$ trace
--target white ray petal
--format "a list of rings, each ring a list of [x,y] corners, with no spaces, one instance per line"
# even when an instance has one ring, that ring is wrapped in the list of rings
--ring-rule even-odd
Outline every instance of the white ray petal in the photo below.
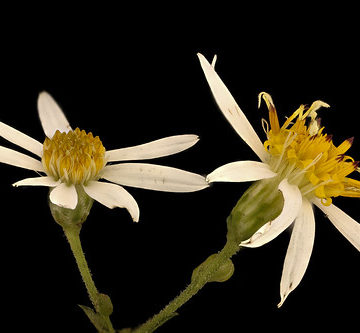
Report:
[[[114,150],[110,150],[106,152],[106,158],[108,162],[115,161],[135,160],[146,159],[150,159],[175,154],[187,149],[197,143],[199,139],[197,135],[177,135],[173,136],[164,138],[147,143],[131,147],[123,148]]]
[[[69,123],[61,109],[52,97],[51,95],[46,92],[39,93],[38,102],[38,112],[43,129],[47,137],[52,138],[57,129],[61,132],[67,132],[71,130]]]
[[[360,252],[360,224],[336,206],[332,204],[329,206],[324,206],[319,199],[315,198],[317,199],[313,199],[313,203],[325,213],[329,219],[333,224],[352,245]]]
[[[267,153],[264,148],[263,144],[248,120],[225,85],[216,72],[214,68],[206,59],[202,54],[198,53],[199,60],[209,85],[217,104],[224,115],[238,134],[244,140],[263,162],[267,160]]]
[[[150,164],[138,163],[124,163],[122,164],[106,166],[103,170],[101,177],[106,179],[112,182],[128,186],[161,191],[176,192],[191,192],[203,189],[209,186],[204,177],[200,175],[171,167]]]
[[[301,211],[295,221],[289,245],[287,251],[284,263],[280,285],[280,292],[281,300],[277,307],[282,306],[289,293],[295,289],[299,284],[306,271],[311,255],[313,247],[315,235],[315,220],[312,205],[307,199],[303,199]]]
[[[279,216],[266,224],[261,228],[249,239],[241,242],[241,246],[250,247],[258,247],[263,245],[269,242],[275,238],[287,228],[291,225],[291,223],[295,220],[299,213],[302,205],[302,196],[300,191],[298,187],[294,185],[289,184],[285,178],[279,185],[279,190],[283,193],[284,203],[283,209]]]
[[[28,178],[21,180],[13,184],[14,187],[23,186],[43,186],[54,187],[59,185],[60,184],[60,180],[57,180],[57,181],[53,178],[52,177],[44,176],[45,177],[40,177]]]
[[[77,205],[78,199],[78,197],[76,189],[74,185],[68,185],[65,183],[61,183],[61,184],[54,188],[50,193],[50,198],[51,202],[61,207],[67,208],[70,209],[75,209]]]
[[[44,172],[44,170],[43,166],[41,162],[29,156],[16,151],[11,149],[0,146],[0,162],[19,167],[36,171],[39,171]]]
[[[114,184],[94,181],[90,181],[86,186],[83,186],[85,192],[91,197],[102,204],[111,209],[117,207],[126,208],[130,214],[134,222],[138,222],[140,212],[137,203],[133,197],[122,187],[118,185]]]
[[[273,178],[277,174],[270,170],[269,165],[261,162],[251,161],[238,161],[226,164],[216,169],[212,172],[206,178],[208,182],[238,182],[253,181],[268,178]]]
[[[35,154],[40,157],[42,156],[43,146],[41,143],[36,140],[17,130],[1,122],[0,123],[0,136],[9,141]]]

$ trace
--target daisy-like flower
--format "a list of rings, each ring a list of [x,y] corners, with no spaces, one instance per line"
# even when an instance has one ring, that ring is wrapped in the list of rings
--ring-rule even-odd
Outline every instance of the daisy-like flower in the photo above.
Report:
[[[137,146],[106,151],[99,137],[78,128],[72,130],[64,114],[58,105],[48,93],[41,92],[38,99],[38,111],[40,119],[46,138],[43,144],[0,121],[0,136],[32,153],[38,157],[37,159],[11,149],[0,146],[0,162],[45,174],[39,177],[29,178],[16,182],[13,186],[45,186],[51,188],[50,201],[55,205],[72,210],[76,208],[78,203],[78,194],[85,192],[88,196],[109,208],[119,207],[126,208],[135,222],[139,221],[139,208],[135,200],[121,185],[161,191],[178,192],[188,192],[197,191],[207,187],[207,182],[203,176],[182,170],[165,166],[142,163],[132,163],[110,164],[110,162],[150,159],[175,154],[193,146],[198,140],[197,135],[180,135],[168,137]],[[100,182],[101,178],[110,182]]]
[[[263,143],[214,69],[216,57],[210,65],[203,55],[198,54],[203,71],[219,108],[238,134],[252,149],[261,161],[239,161],[226,164],[216,169],[207,176],[208,182],[237,182],[262,180],[254,184],[254,192],[260,193],[260,187],[264,199],[281,191],[281,201],[269,208],[265,204],[257,210],[255,205],[262,205],[261,201],[241,206],[241,211],[234,209],[228,220],[237,219],[235,223],[248,214],[262,214],[264,210],[277,212],[272,219],[268,219],[260,228],[241,241],[240,246],[258,247],[272,240],[293,224],[292,233],[284,263],[280,286],[281,306],[290,292],[298,286],[307,268],[313,247],[315,231],[314,205],[321,209],[335,226],[354,247],[360,251],[360,224],[333,204],[331,199],[338,196],[360,197],[360,181],[347,177],[352,172],[358,170],[358,162],[345,154],[353,143],[353,138],[347,139],[338,146],[334,145],[331,135],[325,134],[316,113],[320,107],[330,107],[322,101],[316,101],[308,108],[302,105],[280,126],[276,110],[270,94],[264,93],[259,94],[259,106],[262,99],[266,102],[269,112],[269,123],[263,119],[263,126],[268,139]]]

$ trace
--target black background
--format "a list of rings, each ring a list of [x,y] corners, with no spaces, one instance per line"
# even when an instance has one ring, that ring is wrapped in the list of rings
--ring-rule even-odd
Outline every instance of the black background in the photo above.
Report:
[[[255,155],[237,135],[216,107],[195,54],[201,51],[210,61],[214,54],[218,54],[217,70],[262,139],[261,117],[267,117],[265,107],[257,110],[257,93],[267,90],[272,96],[282,120],[301,104],[320,99],[330,104],[332,108],[321,110],[321,116],[328,132],[333,134],[336,145],[352,135],[356,137],[350,154],[359,159],[358,125],[359,57],[356,23],[350,8],[327,15],[308,7],[301,13],[295,4],[277,17],[266,8],[260,6],[250,13],[238,9],[233,19],[231,7],[223,14],[215,10],[210,17],[200,11],[190,25],[191,8],[178,16],[178,8],[167,8],[155,17],[149,11],[143,20],[136,11],[108,8],[45,8],[45,14],[33,16],[23,8],[22,13],[8,12],[15,17],[3,24],[1,62],[1,120],[40,141],[45,138],[37,116],[36,101],[39,92],[46,90],[59,102],[73,128],[77,126],[100,136],[106,149],[126,147],[177,134],[198,134],[201,140],[196,146],[177,155],[157,159],[149,162],[177,167],[205,175],[220,165],[236,160],[256,159]],[[110,210],[96,202],[81,234],[84,249],[98,289],[110,295],[114,304],[113,322],[116,328],[136,326],[161,309],[188,284],[192,270],[209,255],[221,249],[225,241],[227,215],[249,184],[219,183],[206,190],[188,194],[164,193],[128,188],[140,206],[140,222],[134,225],[125,209]],[[277,309],[281,272],[290,234],[286,232],[270,243],[258,249],[244,250],[234,258],[235,275],[224,284],[210,284],[178,311],[180,315],[161,327],[158,332],[236,332],[245,329],[286,331],[293,328],[308,328],[314,325],[327,328],[340,324],[344,330],[357,326],[359,290],[359,253],[320,212],[316,211],[316,237],[310,264],[300,286],[289,296],[282,309]],[[1,164],[2,251],[2,302],[7,308],[3,320],[13,325],[14,331],[59,332],[94,332],[93,328],[77,304],[90,305],[69,248],[60,228],[53,222],[47,203],[47,188],[14,188],[10,185],[20,179],[34,176],[33,172]],[[333,202],[359,221],[358,199],[338,198]],[[2,139],[1,145],[15,148]],[[148,10],[141,7],[142,15]]]

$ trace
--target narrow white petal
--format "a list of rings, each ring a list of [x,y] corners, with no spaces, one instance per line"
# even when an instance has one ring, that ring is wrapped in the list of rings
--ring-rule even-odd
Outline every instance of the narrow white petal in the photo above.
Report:
[[[50,193],[50,198],[51,202],[61,207],[67,208],[70,209],[75,209],[77,205],[78,199],[78,197],[76,189],[74,185],[68,185],[64,183],[61,183],[61,184],[54,188]]]
[[[164,138],[147,143],[131,147],[124,148],[113,150],[107,151],[106,156],[108,162],[115,161],[135,160],[146,159],[150,159],[175,154],[187,149],[196,144],[199,139],[197,135],[178,135]]]
[[[36,140],[17,130],[1,122],[0,123],[0,136],[9,141],[35,154],[40,157],[42,156],[43,146],[41,143]]]
[[[360,252],[360,223],[359,223],[353,219],[339,208],[332,204],[329,206],[324,206],[319,199],[315,198],[317,199],[313,199],[314,204],[324,212],[332,223],[353,246]]]
[[[0,162],[19,167],[36,171],[40,171],[44,172],[44,170],[43,166],[41,162],[31,157],[11,149],[0,146]]]
[[[295,289],[299,284],[306,271],[311,255],[313,247],[315,235],[315,220],[312,205],[307,199],[303,199],[302,207],[298,217],[295,220],[289,245],[287,251],[284,263],[280,285],[280,292],[281,300],[277,307],[279,307],[283,304],[289,293]]]
[[[85,192],[91,197],[102,204],[111,209],[117,207],[126,208],[130,214],[134,222],[138,222],[140,212],[137,203],[133,197],[122,187],[114,184],[94,181],[90,181],[86,186],[83,186]]]
[[[42,127],[47,137],[52,138],[57,129],[61,132],[68,132],[71,128],[64,114],[61,109],[52,97],[51,95],[46,92],[39,93],[38,102],[38,111]]]
[[[56,181],[54,178],[46,176],[42,177],[27,178],[22,180],[21,180],[13,184],[13,186],[17,187],[20,186],[43,186],[54,187],[59,185],[60,184],[60,180]]]
[[[260,139],[242,111],[225,85],[216,72],[214,68],[206,59],[202,54],[198,54],[201,66],[216,101],[221,111],[241,138],[246,142],[262,161],[266,161],[267,157],[267,153]]]
[[[238,161],[236,162],[228,163],[216,169],[207,176],[207,182],[238,182],[253,181],[268,178],[273,178],[277,174],[270,170],[269,165],[260,162],[252,161]]]
[[[263,245],[269,242],[275,238],[287,228],[288,228],[298,215],[302,205],[302,196],[300,191],[298,187],[294,185],[289,184],[285,178],[279,185],[279,190],[283,193],[284,203],[283,209],[279,216],[266,224],[255,233],[251,238],[247,240],[242,242],[241,245],[247,247],[258,247]]]
[[[103,170],[102,177],[112,182],[128,186],[161,191],[176,192],[191,192],[203,189],[209,186],[204,176],[171,167],[150,164],[138,163],[124,163],[122,164],[106,166]]]

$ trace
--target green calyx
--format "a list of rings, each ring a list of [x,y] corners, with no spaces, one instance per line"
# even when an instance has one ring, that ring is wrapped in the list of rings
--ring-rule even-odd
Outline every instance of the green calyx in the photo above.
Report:
[[[77,205],[75,209],[70,209],[61,207],[52,203],[50,199],[48,200],[51,213],[55,221],[64,228],[65,227],[72,227],[76,226],[81,227],[82,223],[84,223],[88,216],[90,212],[93,203],[93,199],[87,195],[81,186],[76,186],[77,193],[78,197],[78,201]],[[51,189],[48,195],[50,196]]]
[[[239,200],[231,212],[227,220],[228,233],[227,236],[229,240],[233,240],[239,244],[243,241],[248,239],[266,223],[273,220],[281,213],[284,203],[282,194],[278,188],[280,180],[276,177],[255,182],[243,195]]]

